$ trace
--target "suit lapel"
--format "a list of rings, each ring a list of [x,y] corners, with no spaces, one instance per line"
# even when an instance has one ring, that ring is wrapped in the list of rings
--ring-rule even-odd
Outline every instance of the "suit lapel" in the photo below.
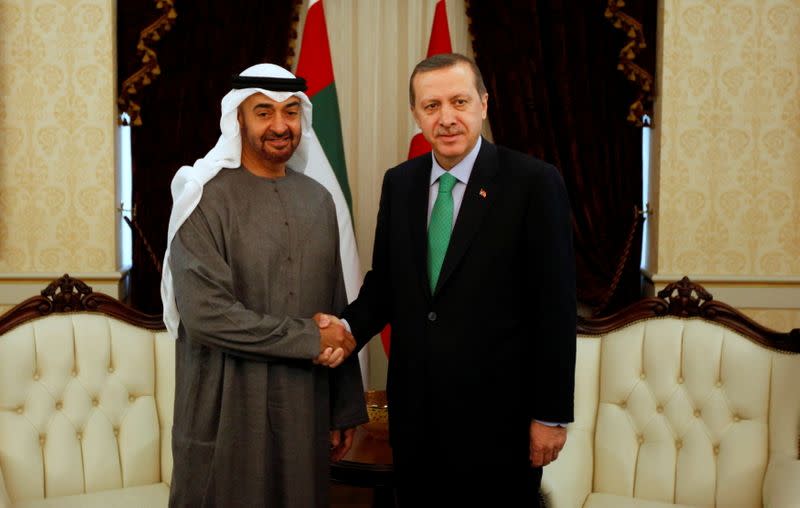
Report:
[[[421,157],[417,166],[413,168],[413,179],[409,199],[409,216],[413,255],[417,265],[416,273],[420,276],[422,285],[426,289],[425,294],[430,298],[430,284],[427,273],[427,220],[430,179],[432,163],[430,153],[428,157]]]
[[[495,178],[498,168],[496,147],[483,138],[481,148],[475,163],[463,198],[437,284],[436,291],[437,293],[458,265],[473,239],[486,212],[497,194]]]

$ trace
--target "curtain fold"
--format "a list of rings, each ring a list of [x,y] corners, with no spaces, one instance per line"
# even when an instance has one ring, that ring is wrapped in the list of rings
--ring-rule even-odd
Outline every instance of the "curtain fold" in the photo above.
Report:
[[[620,51],[628,41],[627,33],[616,28],[605,15],[607,1],[574,2],[567,0],[538,0],[498,2],[474,0],[469,3],[468,12],[476,60],[483,73],[490,96],[489,117],[494,138],[496,142],[538,157],[557,166],[564,176],[572,204],[579,298],[587,306],[610,312],[640,297],[639,263],[641,248],[641,228],[628,240],[635,221],[634,207],[642,205],[642,131],[627,121],[630,105],[638,96],[637,84],[617,69]],[[655,36],[655,2],[640,2],[642,26]],[[632,243],[613,298],[605,303],[627,243]],[[651,39],[642,52],[654,52],[655,44]],[[652,4],[652,11],[646,10],[644,4]]]
[[[185,2],[175,0],[176,15],[168,33],[163,34],[153,47],[158,59],[160,75],[147,86],[136,91],[136,101],[140,108],[142,124],[132,128],[133,196],[136,222],[158,258],[162,260],[166,247],[166,231],[172,203],[169,186],[172,178],[181,165],[192,164],[212,148],[219,135],[220,100],[230,89],[230,76],[255,63],[269,62],[287,66],[296,27],[299,0],[277,0],[269,2],[196,0]],[[136,49],[141,30],[150,25],[160,12],[149,3],[138,0],[118,0],[118,87],[142,64]],[[130,277],[130,297],[132,305],[141,311],[159,313],[162,309],[159,290],[160,274],[148,254],[141,236],[134,234],[133,261]]]

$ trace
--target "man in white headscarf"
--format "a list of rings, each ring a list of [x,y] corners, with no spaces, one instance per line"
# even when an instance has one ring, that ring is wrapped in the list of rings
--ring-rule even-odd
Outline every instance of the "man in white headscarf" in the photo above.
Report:
[[[172,182],[173,208],[170,219],[162,285],[165,324],[176,341],[176,389],[172,448],[174,465],[169,506],[328,507],[328,460],[339,460],[349,448],[355,426],[367,421],[361,376],[353,337],[337,324],[329,324],[326,313],[338,313],[347,303],[339,250],[339,231],[334,200],[324,186],[305,174],[310,152],[321,149],[311,127],[311,104],[304,92],[306,83],[281,67],[261,63],[234,77],[234,89],[222,99],[221,138],[206,157],[180,169]]]

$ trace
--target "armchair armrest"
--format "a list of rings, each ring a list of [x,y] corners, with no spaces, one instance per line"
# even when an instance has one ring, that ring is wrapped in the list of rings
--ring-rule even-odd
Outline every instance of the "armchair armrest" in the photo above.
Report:
[[[544,468],[541,487],[541,491],[547,508],[581,508],[592,490],[594,461],[593,454],[593,433],[585,429],[577,428],[575,423],[568,426],[568,438],[565,446],[559,455],[558,459]]]
[[[763,502],[765,508],[788,508],[795,507],[800,499],[800,483],[797,478],[800,478],[800,460],[784,459],[780,459],[769,462],[763,485]]]
[[[11,505],[9,496],[8,496],[5,485],[2,470],[0,467],[0,508],[10,508]]]

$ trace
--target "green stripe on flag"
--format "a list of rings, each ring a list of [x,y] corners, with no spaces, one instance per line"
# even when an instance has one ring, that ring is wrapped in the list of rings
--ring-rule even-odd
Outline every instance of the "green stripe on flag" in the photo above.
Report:
[[[313,109],[313,127],[328,160],[336,176],[352,215],[352,199],[348,181],[342,136],[340,116],[335,83],[335,81],[321,90],[311,98]]]

